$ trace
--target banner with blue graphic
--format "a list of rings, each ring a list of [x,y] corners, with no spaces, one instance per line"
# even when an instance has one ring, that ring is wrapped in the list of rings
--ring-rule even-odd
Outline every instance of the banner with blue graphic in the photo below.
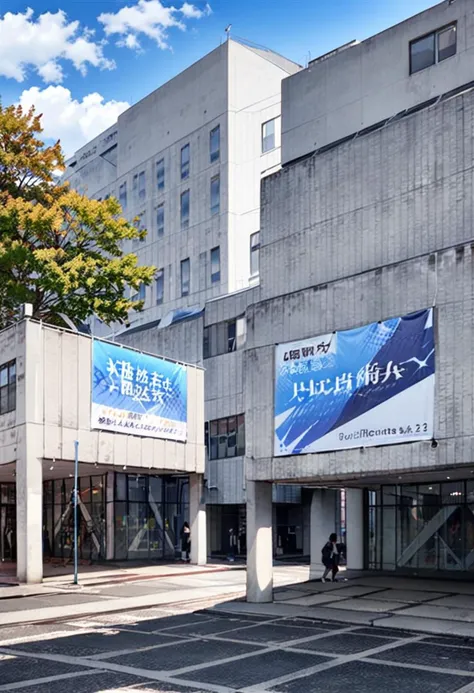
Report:
[[[93,339],[92,376],[92,397],[91,424],[92,428],[140,436],[185,441],[187,432],[187,368],[183,365],[141,353],[113,344]]]
[[[433,438],[434,411],[435,353],[433,329],[433,310],[429,309],[406,316],[301,341],[278,345],[275,354],[276,379],[275,383],[274,456],[293,455],[350,448],[383,445]]]

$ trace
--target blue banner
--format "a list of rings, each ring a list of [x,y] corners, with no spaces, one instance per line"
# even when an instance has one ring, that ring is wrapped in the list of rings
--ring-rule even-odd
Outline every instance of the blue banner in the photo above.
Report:
[[[148,437],[185,441],[187,432],[187,370],[184,365],[142,353],[100,340],[93,340],[92,373],[92,397],[91,420],[92,428]]]
[[[350,330],[332,333],[320,337],[276,346],[275,356],[275,383],[274,456],[281,456],[414,441],[433,438],[434,405],[435,351],[433,329],[433,310],[428,310]]]

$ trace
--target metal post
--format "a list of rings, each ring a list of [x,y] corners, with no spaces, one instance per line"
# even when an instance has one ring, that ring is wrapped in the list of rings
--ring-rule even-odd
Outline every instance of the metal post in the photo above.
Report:
[[[78,585],[78,456],[79,440],[74,442],[75,453],[74,486],[74,584]]]

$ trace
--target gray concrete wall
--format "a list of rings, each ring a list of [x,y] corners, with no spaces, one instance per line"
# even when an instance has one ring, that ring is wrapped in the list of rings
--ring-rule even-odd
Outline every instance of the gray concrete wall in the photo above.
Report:
[[[25,366],[26,350],[25,333],[26,323],[22,322],[0,331],[0,366],[16,359],[16,407],[15,411],[0,415],[0,465],[15,461],[17,452],[18,432],[26,424],[25,395]]]
[[[326,153],[287,167],[266,181],[263,189],[261,276],[260,300],[247,309],[247,345],[244,353],[247,475],[250,480],[315,480],[322,483],[359,481],[474,464],[473,369],[474,252],[473,173],[474,92],[470,92]],[[427,442],[279,458],[273,458],[273,401],[275,344],[355,327],[426,308],[435,304],[436,371],[435,436],[439,443],[437,449]]]
[[[451,4],[445,1],[356,45],[311,63],[307,69],[282,81],[282,163],[286,163],[358,131],[392,115],[473,80],[472,66],[474,58],[474,8],[471,0],[457,0]],[[457,55],[410,76],[409,69],[409,42],[455,21],[458,22]]]
[[[470,240],[473,236],[473,167],[474,89],[466,93],[393,123],[380,130],[285,168],[262,182],[262,204],[260,270],[262,300],[359,273],[394,262],[400,262],[430,251]],[[298,313],[285,316],[285,321],[299,320]],[[335,306],[327,305],[328,312],[332,312]]]

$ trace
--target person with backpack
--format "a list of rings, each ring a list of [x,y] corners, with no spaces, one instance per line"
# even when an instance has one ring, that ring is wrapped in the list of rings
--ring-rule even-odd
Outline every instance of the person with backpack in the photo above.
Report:
[[[338,563],[339,565],[339,552],[337,544],[337,535],[333,532],[329,537],[328,542],[322,547],[322,562],[325,567],[325,570],[321,579],[322,582],[325,582],[330,572],[332,572],[332,582],[336,581],[336,576],[339,570]]]

